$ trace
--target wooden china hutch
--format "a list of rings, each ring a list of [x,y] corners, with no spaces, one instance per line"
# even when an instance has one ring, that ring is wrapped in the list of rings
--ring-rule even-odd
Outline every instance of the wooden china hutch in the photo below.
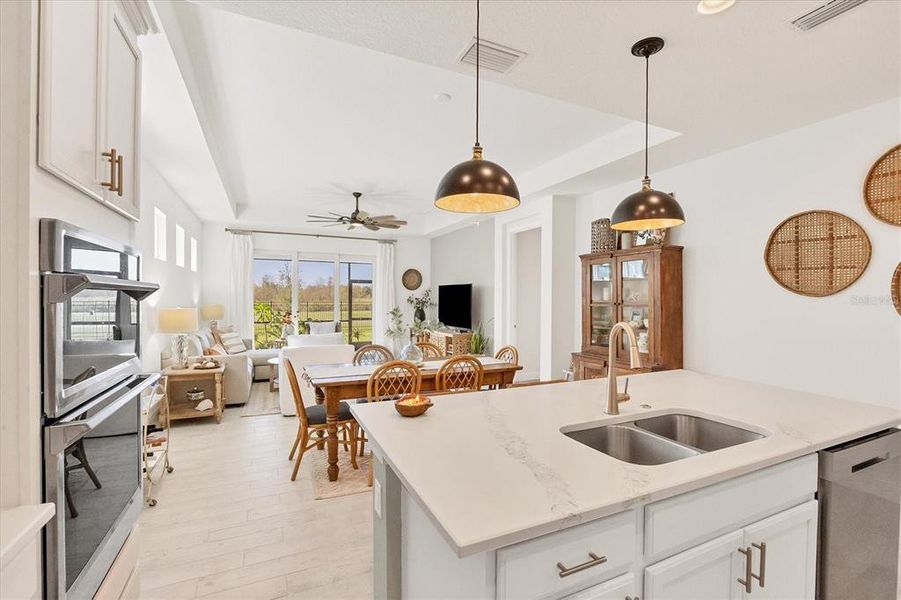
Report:
[[[617,356],[617,368],[625,373],[647,372],[682,368],[683,357],[682,304],[682,246],[644,246],[629,249],[598,252],[581,256],[582,274],[582,288],[581,351],[572,354],[574,378],[580,380],[606,376],[609,352],[609,332],[614,324],[621,321],[631,322],[636,332],[642,365],[640,369],[630,369],[627,347],[628,341],[624,334]]]

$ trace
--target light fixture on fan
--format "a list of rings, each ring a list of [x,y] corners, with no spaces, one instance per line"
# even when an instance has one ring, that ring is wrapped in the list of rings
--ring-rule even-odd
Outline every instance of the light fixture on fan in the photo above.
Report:
[[[520,203],[519,191],[511,175],[500,165],[482,158],[482,147],[479,142],[479,84],[480,58],[479,54],[480,40],[480,3],[476,0],[476,99],[475,122],[475,140],[472,159],[459,164],[450,169],[441,180],[435,193],[435,206],[443,210],[460,213],[492,213],[504,211],[517,207]]]
[[[654,229],[663,229],[678,226],[685,222],[684,214],[680,205],[672,195],[651,188],[651,181],[648,175],[648,138],[649,74],[649,57],[664,48],[664,39],[657,37],[650,37],[633,44],[631,51],[634,56],[642,57],[646,60],[645,119],[645,152],[644,156],[645,172],[641,190],[625,198],[615,209],[611,218],[611,228],[621,231],[636,231]]]

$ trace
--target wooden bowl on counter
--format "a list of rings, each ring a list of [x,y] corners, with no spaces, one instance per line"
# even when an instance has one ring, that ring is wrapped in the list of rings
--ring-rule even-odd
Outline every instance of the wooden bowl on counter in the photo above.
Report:
[[[407,395],[396,400],[394,404],[397,411],[400,415],[407,417],[415,417],[424,414],[433,404],[428,397],[420,394],[421,395]]]

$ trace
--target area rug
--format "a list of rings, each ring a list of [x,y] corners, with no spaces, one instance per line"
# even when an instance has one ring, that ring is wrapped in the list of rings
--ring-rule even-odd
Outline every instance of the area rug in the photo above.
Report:
[[[270,392],[268,382],[252,383],[249,399],[242,408],[241,417],[247,417],[276,414],[280,412],[278,397],[278,392]]]
[[[338,481],[329,481],[327,471],[327,454],[325,450],[319,451],[315,447],[306,453],[301,464],[301,470],[308,469],[313,469],[314,498],[320,500],[367,492],[371,492],[372,488],[367,485],[371,456],[367,449],[366,456],[357,458],[358,469],[352,469],[349,452],[344,451],[343,446],[339,445],[339,455],[338,460],[339,472]]]

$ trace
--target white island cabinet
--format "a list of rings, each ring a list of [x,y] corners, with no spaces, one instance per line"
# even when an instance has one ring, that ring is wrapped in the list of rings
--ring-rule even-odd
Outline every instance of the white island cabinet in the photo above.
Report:
[[[559,600],[707,600],[740,599],[814,600],[817,565],[818,451],[888,429],[901,423],[901,411],[679,370],[634,376],[629,389],[633,401],[620,404],[620,416],[604,414],[604,380],[594,380],[435,397],[428,414],[412,419],[399,416],[390,403],[354,404],[350,410],[367,433],[374,458],[374,594],[377,599]],[[657,464],[628,463],[573,438],[568,433],[630,423],[650,425],[667,414],[701,418],[756,434],[725,448],[709,442],[709,450]],[[710,424],[707,431],[723,431]]]

